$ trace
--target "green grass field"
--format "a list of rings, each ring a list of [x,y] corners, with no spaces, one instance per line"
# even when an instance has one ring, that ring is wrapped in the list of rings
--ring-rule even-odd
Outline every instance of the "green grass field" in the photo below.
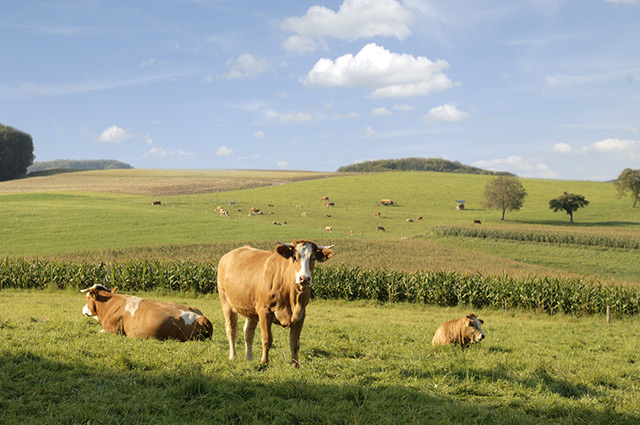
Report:
[[[466,309],[448,309],[414,305],[312,300],[301,339],[301,370],[293,370],[288,364],[288,331],[274,327],[274,345],[270,367],[239,359],[230,362],[219,303],[215,294],[195,298],[179,294],[146,293],[141,296],[164,300],[176,300],[201,308],[215,326],[214,340],[184,343],[137,340],[99,332],[100,324],[80,314],[85,298],[77,292],[4,290],[0,295],[0,406],[3,424],[187,423],[364,424],[446,423],[514,424],[636,424],[640,421],[639,360],[639,317],[615,320],[607,326],[603,317],[549,316],[515,310],[510,312],[487,310],[477,312],[485,322],[486,341],[465,351],[452,347],[431,348],[430,341],[439,323],[466,314]],[[260,351],[258,337],[255,350]]]
[[[42,291],[4,289],[0,295],[0,424],[180,423],[431,424],[636,424],[640,422],[640,380],[638,364],[640,318],[615,315],[609,325],[602,316],[549,315],[515,309],[475,311],[485,322],[486,341],[465,351],[449,347],[431,348],[430,341],[440,322],[467,314],[469,306],[446,308],[415,304],[311,300],[301,342],[301,370],[289,368],[287,331],[276,327],[271,366],[241,360],[229,361],[219,304],[216,294],[142,293],[143,297],[179,301],[199,307],[214,322],[214,340],[184,343],[135,340],[99,333],[100,324],[80,315],[85,298],[77,292],[50,289]],[[93,264],[143,260],[215,262],[227,251],[245,243],[270,250],[278,240],[310,239],[322,244],[335,244],[335,255],[325,267],[349,266],[390,271],[442,270],[468,274],[567,277],[581,276],[611,284],[640,285],[638,249],[508,240],[505,234],[578,236],[578,240],[640,240],[640,209],[632,209],[630,199],[618,199],[611,183],[521,179],[529,195],[521,212],[507,212],[505,223],[499,220],[500,213],[482,208],[482,189],[492,177],[433,173],[395,173],[351,175],[287,172],[229,171],[120,170],[68,173],[0,183],[0,257],[24,257]],[[566,191],[582,194],[592,203],[575,214],[576,225],[568,225],[568,216],[548,210],[548,201]],[[475,219],[494,237],[441,236],[434,231],[435,226],[469,227]],[[457,198],[467,200],[464,212],[455,209]],[[259,208],[265,215],[248,216],[251,207]],[[216,213],[217,206],[230,210],[227,218]],[[382,198],[394,199],[394,206],[380,206]],[[322,206],[321,197],[328,196],[335,206]]]
[[[411,172],[350,175],[300,173],[296,182],[296,173],[219,171],[183,172],[139,170],[126,170],[124,177],[121,171],[82,172],[0,183],[1,256],[112,258],[123,253],[134,257],[154,251],[152,255],[201,256],[200,252],[217,252],[241,241],[269,247],[276,241],[304,238],[337,245],[338,261],[369,267],[379,266],[411,271],[425,268],[519,274],[578,275],[619,282],[639,282],[640,267],[631,262],[636,250],[607,248],[605,256],[601,247],[546,246],[539,243],[506,243],[501,240],[458,238],[438,238],[431,230],[436,226],[469,225],[475,219],[483,221],[482,228],[509,229],[540,232],[576,232],[586,235],[640,239],[640,209],[632,209],[630,199],[618,199],[611,183],[521,179],[529,194],[521,212],[507,212],[505,223],[499,220],[500,213],[482,208],[483,186],[493,177],[487,176]],[[575,214],[576,225],[570,225],[566,214],[549,211],[548,201],[565,191],[583,194],[592,203]],[[455,210],[457,199],[466,199],[466,211]],[[386,207],[379,205],[382,198],[394,199],[395,205]],[[221,217],[215,210],[219,206],[229,210],[229,217]],[[248,216],[251,207],[260,209],[265,215]],[[329,196],[334,206],[322,206],[322,196]],[[198,193],[198,187],[215,188],[214,192]],[[190,195],[168,191],[171,187]],[[150,205],[157,200],[162,201],[161,207]],[[376,231],[377,226],[383,226],[386,232]],[[381,217],[373,217],[379,210]]]

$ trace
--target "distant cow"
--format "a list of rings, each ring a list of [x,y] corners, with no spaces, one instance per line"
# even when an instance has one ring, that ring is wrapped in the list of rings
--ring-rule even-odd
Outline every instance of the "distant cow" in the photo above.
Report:
[[[385,228],[382,226],[377,226],[376,230],[378,231],[382,231],[385,232]]]
[[[406,220],[406,222],[411,223],[415,222],[413,220],[413,219],[410,218]]]
[[[417,219],[419,221],[423,220],[423,217],[422,216],[418,216]]]
[[[200,310],[180,304],[142,299],[136,296],[116,294],[117,288],[111,290],[101,285],[96,284],[90,288],[80,291],[86,294],[86,304],[83,309],[83,314],[95,318],[102,324],[104,331],[129,337],[165,339],[176,339],[182,341],[196,339],[211,338],[213,329],[210,321],[204,316]]]
[[[310,298],[310,287],[316,261],[324,262],[333,256],[332,246],[324,247],[309,241],[300,240],[289,244],[279,243],[273,251],[265,251],[246,246],[230,251],[221,258],[218,267],[218,290],[225,321],[231,359],[236,357],[237,320],[239,314],[247,318],[244,327],[247,360],[253,359],[252,345],[256,326],[260,323],[262,342],[262,363],[268,363],[269,359],[268,354],[273,341],[271,325],[275,323],[290,329],[291,364],[294,368],[299,366],[298,356],[300,335],[305,318],[306,308]]]
[[[323,196],[321,199],[321,201],[328,201],[329,199],[329,197],[327,196]]]
[[[481,220],[474,219],[473,222],[475,224],[481,224]]]
[[[161,205],[161,201],[153,201],[152,205],[155,206],[159,206]]]
[[[375,213],[374,216],[374,217],[379,218],[377,217],[381,217],[381,213],[379,211]]]
[[[479,319],[475,314],[471,313],[466,316],[461,318],[448,321],[442,324],[437,330],[432,340],[432,345],[435,346],[439,344],[447,345],[450,344],[460,344],[464,349],[473,343],[481,341],[485,336],[481,327],[484,321]]]
[[[389,199],[382,199],[381,202],[381,204],[385,206],[392,205],[394,204],[393,200]]]
[[[328,226],[326,226],[324,230],[326,232],[332,232],[332,227]]]

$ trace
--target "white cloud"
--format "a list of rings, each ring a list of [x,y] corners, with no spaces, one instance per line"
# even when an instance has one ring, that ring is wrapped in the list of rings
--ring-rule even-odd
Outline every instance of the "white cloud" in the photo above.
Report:
[[[280,169],[287,169],[289,168],[289,164],[285,161],[277,161],[276,166]]]
[[[234,153],[232,149],[229,148],[225,145],[226,146],[222,146],[215,151],[214,155],[218,157],[224,157],[232,155]]]
[[[264,138],[265,136],[265,132],[261,130],[257,130],[253,135],[254,138]]]
[[[338,57],[335,61],[325,58],[318,60],[311,70],[303,80],[303,84],[307,87],[363,87],[373,89],[370,97],[375,98],[398,97],[405,97],[419,95],[425,95],[432,92],[442,91],[460,84],[452,82],[442,71],[450,67],[447,61],[441,60],[434,62],[425,57],[394,53],[374,43],[370,43],[363,47],[356,55],[348,54]]]
[[[416,109],[415,107],[407,104],[397,104],[399,105],[394,105],[392,109],[398,111],[408,112],[413,111]]]
[[[559,143],[555,144],[551,150],[553,151],[551,152],[562,153],[569,153],[573,152],[571,146],[565,143]]]
[[[143,136],[143,138],[146,144],[150,146],[153,144],[153,140],[152,139],[149,135],[150,134],[145,133]]]
[[[333,117],[335,119],[350,119],[359,118],[360,116],[360,114],[356,112],[349,112],[351,113],[341,114],[334,114]]]
[[[371,112],[373,113],[372,114],[380,116],[388,116],[394,114],[386,108],[384,107],[380,107],[378,108],[374,108]]]
[[[471,115],[462,111],[461,111],[454,106],[447,104],[432,108],[429,111],[423,118],[428,125],[433,124],[440,122],[457,122],[461,121],[470,117]]]
[[[118,144],[132,137],[130,133],[123,129],[117,126],[113,125],[102,132],[95,140],[101,143],[109,143]]]
[[[282,114],[278,116],[279,120],[283,122],[302,122],[311,120],[314,116],[312,114],[308,114],[301,112],[294,114]]]
[[[163,148],[151,147],[149,151],[142,156],[142,159],[163,159],[167,158],[176,160],[180,160],[187,157],[192,157],[195,155],[192,153],[183,151],[179,149],[177,150],[172,150]]]
[[[582,147],[580,150],[583,152],[597,152],[601,153],[622,152],[626,152],[633,151],[639,147],[640,147],[640,143],[635,141],[627,140],[623,140],[615,138],[611,138],[599,141],[587,146]]]
[[[377,36],[395,37],[399,40],[403,40],[411,34],[410,25],[414,19],[411,11],[395,0],[344,0],[337,12],[323,6],[311,6],[303,17],[290,17],[281,22],[280,29],[289,30],[298,34],[288,38],[282,45],[287,50],[299,52],[305,52],[312,51],[316,46],[315,40],[323,41],[325,37],[334,37],[340,39],[352,40]]]
[[[266,59],[257,58],[250,54],[246,53],[241,55],[237,59],[232,58],[226,61],[226,65],[230,70],[227,74],[223,74],[221,78],[234,79],[247,79],[256,77],[269,70],[270,66]]]
[[[377,136],[377,132],[371,127],[373,126],[368,126],[364,129],[364,133],[359,133],[355,134],[359,137],[366,138],[372,138]]]
[[[640,4],[640,0],[605,0],[606,2],[613,3],[632,4]]]

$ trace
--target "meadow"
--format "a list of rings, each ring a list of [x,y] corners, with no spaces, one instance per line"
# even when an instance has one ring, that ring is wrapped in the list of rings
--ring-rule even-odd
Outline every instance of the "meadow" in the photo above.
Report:
[[[600,306],[595,314],[574,310],[521,307],[498,308],[464,301],[445,307],[408,302],[399,296],[350,300],[343,271],[362,270],[363,279],[384,285],[405,273],[432,274],[457,282],[486,282],[500,286],[510,282],[549,282],[549,290],[564,294],[563,282],[625,289],[635,306],[640,279],[636,242],[640,241],[640,209],[631,209],[631,199],[618,199],[611,183],[520,179],[529,193],[522,211],[508,212],[503,223],[498,212],[482,208],[482,193],[491,176],[418,172],[363,174],[233,171],[117,170],[60,174],[0,183],[0,255],[7,275],[22,273],[13,264],[50,270],[35,277],[41,290],[15,289],[16,285],[3,283],[0,298],[0,398],[3,423],[313,423],[567,423],[640,423],[638,360],[640,317],[614,311],[612,323],[606,324]],[[267,368],[244,360],[229,361],[219,305],[206,269],[229,250],[245,243],[271,250],[277,241],[309,239],[324,245],[335,244],[335,256],[321,268],[336,291],[336,296],[312,299],[302,336],[301,371],[287,367],[287,332],[276,328],[272,362]],[[77,275],[62,283],[63,269],[125,267],[142,269],[150,263],[202,270],[176,279],[209,282],[207,288],[161,289],[145,292],[126,279],[109,281],[144,297],[181,301],[201,308],[217,329],[212,341],[184,343],[133,340],[99,333],[99,324],[80,315],[84,299],[76,290],[88,276]],[[485,321],[486,341],[468,350],[429,346],[438,324],[473,310]],[[583,194],[591,203],[576,213],[574,226],[566,215],[548,210],[548,201],[565,191]],[[466,199],[466,210],[455,210],[457,199]],[[381,206],[380,199],[394,199],[393,206]],[[364,289],[356,276],[353,293]],[[248,215],[251,207],[262,210],[263,215]],[[216,207],[228,209],[228,216],[220,216]],[[321,204],[326,195],[334,206]]]
[[[201,308],[217,330],[211,341],[176,342],[132,339],[101,333],[99,323],[80,314],[85,298],[76,291],[38,291],[4,290],[0,295],[0,406],[3,424],[185,423],[372,424],[637,424],[640,420],[640,400],[638,363],[640,322],[637,316],[615,320],[607,325],[602,317],[547,316],[520,310],[507,311],[487,309],[475,312],[485,321],[486,340],[466,351],[451,346],[431,348],[430,342],[436,328],[443,320],[464,315],[468,310],[459,307],[443,308],[420,305],[315,300],[309,305],[301,342],[301,369],[291,369],[288,360],[288,331],[275,327],[271,363],[267,368],[240,358],[230,362],[219,303],[216,296],[150,292],[138,294],[152,299],[175,300]]]

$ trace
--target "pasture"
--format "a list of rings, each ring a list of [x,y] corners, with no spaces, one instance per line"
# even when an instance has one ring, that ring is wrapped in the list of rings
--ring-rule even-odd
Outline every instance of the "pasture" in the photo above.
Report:
[[[0,393],[1,423],[400,423],[635,424],[640,422],[639,317],[616,314],[609,325],[602,315],[543,314],[535,310],[482,308],[475,311],[485,322],[486,341],[467,350],[429,345],[439,323],[469,313],[471,306],[438,307],[417,303],[312,299],[301,340],[301,370],[288,367],[288,332],[276,327],[270,365],[227,359],[227,344],[217,295],[208,291],[173,292],[162,289],[137,295],[156,299],[180,301],[201,308],[214,324],[214,340],[184,343],[134,340],[99,333],[100,324],[80,315],[84,300],[75,283],[67,285],[51,273],[36,278],[45,290],[3,289],[0,293]],[[115,170],[67,173],[0,183],[0,257],[7,265],[24,258],[45,268],[80,264],[96,270],[111,264],[135,269],[149,261],[180,266],[215,264],[222,254],[244,243],[271,250],[277,240],[309,239],[324,245],[336,244],[334,257],[327,264],[326,276],[340,275],[339,267],[364,269],[363,276],[436,271],[478,282],[481,276],[498,276],[489,282],[567,279],[637,288],[640,283],[637,244],[640,240],[640,209],[632,209],[630,199],[618,199],[611,183],[520,179],[529,194],[521,211],[506,213],[506,222],[499,221],[500,213],[482,208],[482,193],[489,176],[413,172],[369,174],[235,171]],[[567,215],[548,210],[548,200],[566,191],[582,194],[592,203],[575,214],[576,225],[569,225]],[[467,200],[464,212],[455,209],[457,198]],[[381,206],[380,199],[393,199],[393,206]],[[135,282],[120,282],[133,293]],[[321,198],[328,195],[333,205],[323,205]],[[228,215],[219,215],[217,207],[227,209]],[[21,273],[10,266],[7,273]]]
[[[310,303],[301,342],[301,370],[288,367],[288,331],[275,327],[271,364],[267,368],[240,358],[230,362],[219,303],[216,294],[196,297],[175,293],[150,293],[138,294],[153,299],[178,301],[201,308],[215,326],[212,341],[179,342],[131,339],[99,332],[101,327],[95,320],[81,316],[84,296],[76,291],[39,291],[5,290],[0,294],[0,408],[4,424],[145,423],[222,423],[403,424],[407,423],[554,424],[637,424],[640,419],[640,400],[638,363],[640,322],[637,316],[616,320],[607,326],[603,317],[548,316],[522,311],[481,310],[476,312],[485,322],[486,341],[465,351],[452,347],[431,348],[431,339],[440,322],[466,314],[466,308],[439,308],[420,305],[315,300]]]

